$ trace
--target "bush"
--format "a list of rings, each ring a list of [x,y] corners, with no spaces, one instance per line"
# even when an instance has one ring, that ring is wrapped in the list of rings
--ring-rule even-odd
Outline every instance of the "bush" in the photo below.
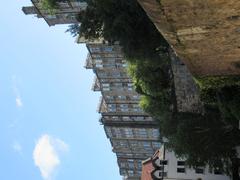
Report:
[[[231,125],[231,126],[236,127],[238,126],[238,122],[240,119],[240,76],[221,76],[217,77],[209,77],[195,78],[196,81],[200,88],[200,97],[203,103],[206,104],[210,105],[214,105],[218,107],[221,113],[224,120]]]
[[[240,120],[240,87],[238,86],[233,86],[229,87],[225,87],[218,91],[218,101],[219,107],[226,122],[227,122],[233,126],[234,127],[238,127],[238,124]]]
[[[208,76],[206,77],[195,77],[195,82],[199,85],[200,89],[218,89],[229,86],[240,86],[240,76]]]

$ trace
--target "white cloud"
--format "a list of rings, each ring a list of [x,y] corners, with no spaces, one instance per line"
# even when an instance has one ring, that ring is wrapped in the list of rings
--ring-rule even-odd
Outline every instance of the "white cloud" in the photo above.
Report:
[[[35,165],[38,167],[44,180],[51,180],[57,168],[60,164],[61,162],[59,156],[61,152],[65,152],[68,151],[68,145],[63,141],[59,139],[54,138],[46,134],[42,136],[41,136],[37,142],[35,148],[33,152],[33,157]]]
[[[17,78],[14,74],[12,77],[13,87],[14,95],[16,96],[15,100],[16,104],[16,107],[20,108],[23,107],[22,99],[20,95],[20,91],[19,91]]]
[[[20,108],[24,105],[23,104],[20,96],[19,96],[17,97],[16,98],[16,106]]]
[[[21,154],[22,152],[22,147],[20,143],[18,142],[14,142],[12,146],[13,150],[18,153]]]

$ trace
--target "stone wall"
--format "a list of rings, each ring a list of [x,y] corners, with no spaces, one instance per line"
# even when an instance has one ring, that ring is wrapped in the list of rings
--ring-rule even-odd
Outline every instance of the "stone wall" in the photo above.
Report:
[[[176,55],[171,49],[169,54],[170,54],[172,66],[172,70],[174,78],[175,93],[176,97],[177,107],[178,112],[186,112],[201,113],[203,109],[202,107],[202,103],[200,101],[199,94],[199,90],[196,84],[193,79],[192,75],[189,71],[187,67]]]
[[[240,75],[240,0],[138,0],[139,2],[159,31],[173,47],[174,50],[185,64],[187,65],[192,74],[197,76],[234,75]]]

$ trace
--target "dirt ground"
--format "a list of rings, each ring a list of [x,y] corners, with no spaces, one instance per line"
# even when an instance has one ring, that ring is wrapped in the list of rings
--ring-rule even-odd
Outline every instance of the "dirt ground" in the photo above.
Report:
[[[216,75],[240,75],[240,0],[159,0],[138,0],[141,5],[144,9],[157,28],[171,45],[181,59],[188,67],[193,75],[201,76]]]

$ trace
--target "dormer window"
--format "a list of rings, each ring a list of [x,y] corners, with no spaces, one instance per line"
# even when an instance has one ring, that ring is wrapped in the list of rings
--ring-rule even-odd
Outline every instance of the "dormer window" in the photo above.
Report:
[[[155,168],[161,168],[163,166],[168,164],[168,161],[166,160],[161,160],[158,158],[154,158],[156,159],[153,159],[152,163]]]
[[[153,170],[151,174],[153,180],[162,180],[162,178],[167,176],[167,172],[165,172],[162,170],[155,169],[157,170]]]

